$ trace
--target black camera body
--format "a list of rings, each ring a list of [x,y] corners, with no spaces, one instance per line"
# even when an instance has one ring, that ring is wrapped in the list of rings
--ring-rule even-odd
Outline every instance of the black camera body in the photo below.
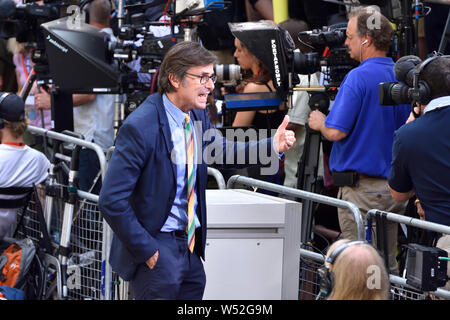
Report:
[[[433,247],[427,247],[417,244],[408,244],[407,277],[406,283],[425,292],[434,291],[438,288],[445,286],[448,279],[447,274],[447,261],[439,259],[439,257],[447,257],[447,251]]]
[[[43,23],[59,18],[59,10],[62,4],[62,1],[58,1],[53,3],[46,1],[42,6],[35,3],[16,4],[12,1],[3,1],[1,5],[0,12],[0,38],[10,38],[15,37],[18,42],[32,42],[37,43],[42,39],[39,30],[39,26]]]
[[[427,82],[420,79],[421,72],[430,62],[438,58],[448,58],[449,56],[434,55],[423,61],[418,56],[405,56],[401,58],[395,63],[394,70],[396,78],[399,82],[384,82],[379,84],[379,100],[381,105],[388,105],[409,104],[414,105],[418,104],[425,105],[429,103],[431,99],[431,89]]]
[[[316,29],[309,31],[299,33],[299,36],[306,36],[310,45],[314,50],[314,52],[308,53],[304,53],[294,52],[294,70],[300,74],[311,74],[320,71],[324,72],[325,87],[338,87],[342,82],[348,72],[360,64],[356,61],[351,59],[347,48],[344,44],[346,37],[346,27],[332,26],[329,27],[325,26],[321,29]]]

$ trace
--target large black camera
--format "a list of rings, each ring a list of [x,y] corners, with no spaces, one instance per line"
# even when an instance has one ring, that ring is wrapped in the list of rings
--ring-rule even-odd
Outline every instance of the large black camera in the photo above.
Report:
[[[38,28],[42,23],[59,18],[59,11],[63,2],[59,0],[57,1],[44,1],[44,5],[39,5],[30,1],[32,3],[16,4],[11,0],[4,0],[0,2],[0,38],[8,38],[15,37],[18,42],[38,42],[42,39]]]
[[[324,74],[325,85],[329,87],[338,87],[341,83],[348,72],[352,69],[358,66],[358,62],[350,58],[348,50],[344,44],[346,37],[346,26],[325,26],[321,29],[316,29],[299,33],[298,37],[304,37],[308,38],[309,46],[315,51],[310,53],[294,53],[294,70],[300,74],[311,74],[322,70]]]
[[[422,61],[419,57],[411,55],[402,57],[395,63],[394,70],[396,78],[399,82],[384,82],[379,84],[379,100],[381,105],[387,105],[410,104],[414,105],[417,103],[424,105],[428,104],[431,99],[431,89],[427,82],[420,79],[420,76],[422,71],[428,63],[439,57],[450,57],[437,54],[422,62]]]
[[[167,51],[176,43],[183,40],[182,34],[178,33],[174,35],[169,35],[158,37],[150,30],[151,23],[144,25],[124,25],[118,29],[118,37],[121,41],[109,46],[114,52],[114,57],[125,62],[129,62],[140,57],[141,68],[140,72],[153,73],[160,65]]]
[[[422,60],[416,56],[409,55],[402,57],[395,63],[394,72],[397,80],[402,82],[384,82],[379,84],[379,100],[381,105],[390,105],[409,104],[413,102],[414,98],[414,75],[416,67],[422,63]],[[420,86],[423,91],[427,85],[422,82],[416,85]]]
[[[346,37],[346,26],[340,25],[325,27],[320,30],[309,31],[299,34],[308,38],[309,45],[315,52],[309,53],[296,52],[293,40],[287,32],[269,21],[259,21],[257,22],[229,23],[231,32],[252,54],[256,56],[273,75],[273,83],[281,100],[285,100],[291,88],[298,83],[297,74],[311,74],[321,70],[324,74],[324,79],[327,87],[335,87],[339,86],[346,74],[358,64],[355,60],[351,59],[348,50],[344,45]]]

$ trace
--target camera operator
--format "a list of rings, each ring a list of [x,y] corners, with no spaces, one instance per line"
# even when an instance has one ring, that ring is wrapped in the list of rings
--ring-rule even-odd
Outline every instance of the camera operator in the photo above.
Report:
[[[74,131],[83,135],[87,141],[91,141],[97,144],[106,152],[114,143],[114,95],[108,94],[73,94]],[[98,194],[100,190],[100,179],[92,190],[90,189],[96,176],[100,169],[99,160],[94,150],[88,149],[82,149],[80,153],[79,182],[79,187],[81,190],[88,191]],[[94,0],[89,6],[89,24],[99,28],[101,32],[109,33],[113,38],[113,30],[109,27],[111,8],[111,2],[108,0]],[[50,94],[43,90],[35,96],[35,102],[38,109],[50,109]]]
[[[395,202],[389,194],[386,178],[389,172],[392,152],[393,132],[404,124],[410,111],[409,105],[397,106],[381,106],[378,97],[378,82],[395,79],[392,59],[386,56],[394,32],[387,18],[377,11],[362,10],[352,13],[347,27],[345,44],[349,49],[351,58],[360,62],[359,66],[348,73],[340,87],[333,106],[328,116],[317,110],[311,111],[308,124],[314,130],[320,131],[327,140],[334,141],[330,157],[330,168],[332,172],[334,184],[339,187],[338,198],[357,204],[365,219],[367,211],[374,208],[397,213],[403,213],[406,204]],[[340,228],[345,238],[355,239],[355,222],[350,211],[339,208],[338,212]],[[388,223],[388,238],[389,264],[391,273],[398,273],[395,255],[397,236],[397,223]]]
[[[423,211],[425,220],[450,226],[450,125],[450,57],[439,57],[429,62],[420,73],[419,80],[427,83],[431,93],[431,101],[426,105],[420,105],[420,117],[408,123],[395,132],[392,153],[392,167],[388,177],[389,188],[393,198],[397,201],[402,202],[407,200],[415,194]]]
[[[251,72],[251,76],[244,79],[236,89],[236,92],[243,93],[275,92],[275,88],[272,80],[273,76],[272,72],[266,68],[262,62],[236,37],[234,42],[236,49],[234,55],[242,69]],[[262,107],[257,110],[245,111],[241,111],[237,112],[232,125],[235,127],[253,127],[258,133],[265,129],[268,137],[272,135],[272,130],[280,126],[287,112],[285,106],[281,105],[274,109],[269,110]],[[248,176],[257,179],[279,184],[282,184],[282,173],[280,169],[276,174],[268,176],[261,175],[258,167],[247,167]]]

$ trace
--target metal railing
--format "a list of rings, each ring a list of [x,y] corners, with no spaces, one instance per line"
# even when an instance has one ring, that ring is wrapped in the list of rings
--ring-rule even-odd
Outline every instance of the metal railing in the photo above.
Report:
[[[395,275],[389,274],[389,280],[391,284],[391,295],[392,299],[399,297],[406,300],[412,300],[425,299],[425,294],[418,292],[415,288],[411,286],[406,283],[406,279]],[[317,263],[317,265],[323,265],[325,258],[322,254],[317,253],[304,249],[300,249],[300,253],[301,259],[307,259]],[[316,278],[309,279],[310,286],[315,288],[314,292],[307,292],[313,299],[318,295],[319,291],[319,278],[315,270],[306,270]],[[437,290],[429,293],[437,297],[445,299],[450,300],[450,292],[444,289],[438,288]],[[303,265],[301,263],[301,268],[300,272],[302,276],[302,271]],[[307,279],[300,277],[301,282]]]
[[[379,210],[375,209],[368,210],[367,219],[369,224],[374,217],[379,216],[384,218],[390,221],[395,222],[422,229],[444,234],[450,234],[450,226],[442,225],[440,224],[422,220],[393,213]],[[390,275],[390,279],[391,283],[398,284],[399,286],[406,287],[413,290],[418,290],[413,287],[407,284],[406,283],[406,279],[395,275]],[[430,293],[438,297],[450,300],[450,291],[438,288],[437,290]]]
[[[218,187],[218,189],[226,189],[226,185],[225,180],[221,172],[218,170],[214,168],[210,167],[208,167],[207,170],[208,175],[210,175],[214,177],[217,183]]]
[[[365,240],[365,232],[364,225],[361,214],[357,206],[350,202],[326,196],[306,191],[279,185],[243,176],[235,175],[230,177],[227,183],[227,188],[229,189],[233,188],[238,184],[244,185],[252,187],[257,187],[266,190],[289,196],[308,200],[336,207],[350,210],[352,213],[355,221],[356,229],[356,240]]]
[[[29,125],[27,129],[30,133],[35,134],[54,139],[65,142],[70,143],[90,149],[94,150],[98,157],[99,161],[102,180],[105,176],[107,167],[106,166],[106,160],[105,155],[101,147],[94,143],[67,135],[49,130]]]

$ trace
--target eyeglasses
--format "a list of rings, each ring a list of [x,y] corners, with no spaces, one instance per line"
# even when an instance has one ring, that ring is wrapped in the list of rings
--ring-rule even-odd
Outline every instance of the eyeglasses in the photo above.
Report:
[[[200,80],[200,84],[204,85],[208,83],[209,79],[210,80],[214,83],[216,83],[217,78],[218,77],[214,74],[210,76],[206,75],[197,75],[186,72],[185,74],[189,75],[193,77],[199,78]]]

